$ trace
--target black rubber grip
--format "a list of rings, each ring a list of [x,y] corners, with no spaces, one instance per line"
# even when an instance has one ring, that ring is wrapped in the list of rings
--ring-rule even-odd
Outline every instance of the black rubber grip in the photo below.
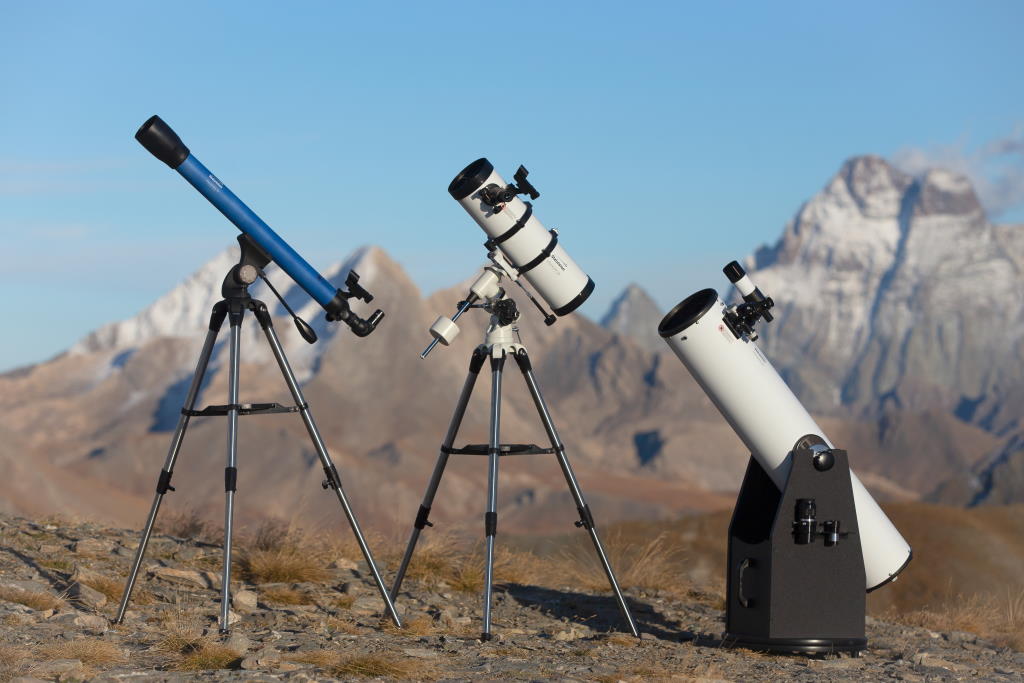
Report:
[[[170,484],[172,473],[165,470],[161,470],[156,488],[156,492],[161,495],[165,494],[168,491],[174,491],[175,489]]]
[[[225,492],[234,492],[238,489],[236,487],[237,481],[237,468],[233,467],[225,467]]]
[[[485,535],[489,537],[496,536],[497,520],[497,512],[485,512]]]
[[[429,524],[428,519],[431,508],[420,505],[414,524],[415,528],[422,530]]]
[[[588,529],[593,529],[595,526],[594,519],[590,510],[589,505],[585,505],[581,508],[577,508],[580,514],[580,520],[583,526]]]

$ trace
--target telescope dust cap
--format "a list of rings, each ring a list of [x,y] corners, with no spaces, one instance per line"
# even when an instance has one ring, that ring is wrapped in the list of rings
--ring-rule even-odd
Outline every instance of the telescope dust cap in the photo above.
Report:
[[[135,139],[156,157],[173,169],[177,169],[191,153],[174,131],[159,116],[153,115],[139,129],[135,135]]]

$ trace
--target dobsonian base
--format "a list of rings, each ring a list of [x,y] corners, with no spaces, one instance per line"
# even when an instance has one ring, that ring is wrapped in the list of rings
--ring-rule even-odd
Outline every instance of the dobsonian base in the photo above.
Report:
[[[222,587],[219,631],[226,635],[230,628],[229,619],[234,501],[237,478],[237,424],[239,416],[271,413],[298,412],[303,421],[325,473],[324,488],[332,490],[341,506],[374,579],[389,616],[396,626],[401,627],[401,622],[383,582],[360,527],[343,490],[338,470],[331,459],[300,387],[281,346],[265,304],[246,295],[225,298],[213,307],[208,333],[178,422],[164,466],[159,475],[156,491],[140,540],[114,623],[122,623],[128,606],[164,495],[174,489],[170,483],[190,418],[196,416],[224,416],[228,417],[227,464],[225,471],[225,512]],[[295,406],[282,406],[276,403],[256,404],[238,404],[240,341],[240,328],[245,310],[252,311],[263,330],[294,401]],[[229,404],[195,411],[195,403],[212,354],[215,342],[226,316],[230,321]]]
[[[821,438],[810,434],[800,439],[793,449],[791,470],[784,488],[781,492],[754,457],[749,462],[729,528],[727,591],[727,626],[722,645],[765,652],[801,654],[858,653],[868,648],[865,633],[865,571],[846,451],[828,448]],[[830,537],[826,523],[838,521],[838,534]],[[799,520],[813,517],[815,522],[800,529]]]
[[[621,612],[632,634],[639,638],[639,632],[598,535],[593,517],[574,474],[535,378],[527,351],[521,344],[491,345],[484,344],[476,348],[471,357],[468,374],[459,397],[425,494],[416,516],[411,534],[391,591],[391,600],[397,600],[406,572],[423,529],[431,524],[428,517],[450,455],[455,454],[488,455],[488,483],[484,526],[486,549],[485,576],[483,596],[483,629],[480,640],[491,641],[491,616],[494,548],[497,529],[497,492],[499,459],[504,456],[526,454],[555,454],[581,518],[574,524],[587,530]],[[522,373],[551,445],[547,450],[534,445],[500,444],[500,415],[502,374],[506,359],[509,355],[515,360]],[[479,373],[489,357],[492,377],[489,444],[452,448]]]

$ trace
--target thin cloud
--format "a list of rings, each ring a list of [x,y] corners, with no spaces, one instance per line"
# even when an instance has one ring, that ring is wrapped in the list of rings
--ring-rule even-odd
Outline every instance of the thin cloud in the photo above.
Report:
[[[924,148],[914,147],[901,149],[892,156],[892,163],[910,174],[919,175],[932,168],[941,167],[966,175],[972,182],[980,200],[990,217],[997,218],[1007,212],[1024,206],[1024,127],[1018,126],[1010,135],[990,141],[972,149],[965,140],[950,144],[935,145]]]
[[[22,160],[0,158],[0,196],[16,196],[52,194],[59,195],[92,192],[121,184],[121,180],[110,177],[128,167],[126,161],[115,159],[102,159],[70,161]]]

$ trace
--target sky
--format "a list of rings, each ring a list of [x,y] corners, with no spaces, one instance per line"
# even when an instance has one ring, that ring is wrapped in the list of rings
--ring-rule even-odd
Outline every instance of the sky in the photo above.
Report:
[[[660,2],[372,3],[317,2],[31,3],[0,0],[0,277],[5,322],[0,340],[0,371],[47,359],[103,323],[132,316],[234,241],[237,230],[181,178],[142,149],[132,135],[155,112],[171,125],[200,160],[316,268],[327,268],[364,243],[381,245],[426,293],[462,281],[484,262],[483,233],[445,191],[451,178],[470,161],[486,155],[507,178],[523,163],[541,194],[534,211],[598,285],[581,312],[597,319],[626,284],[637,281],[666,309],[701,287],[725,288],[721,265],[779,237],[787,220],[854,154],[880,154],[915,172],[938,163],[971,175],[994,222],[1024,222],[1024,86],[1020,37],[1024,8],[1020,2],[708,3]]]

